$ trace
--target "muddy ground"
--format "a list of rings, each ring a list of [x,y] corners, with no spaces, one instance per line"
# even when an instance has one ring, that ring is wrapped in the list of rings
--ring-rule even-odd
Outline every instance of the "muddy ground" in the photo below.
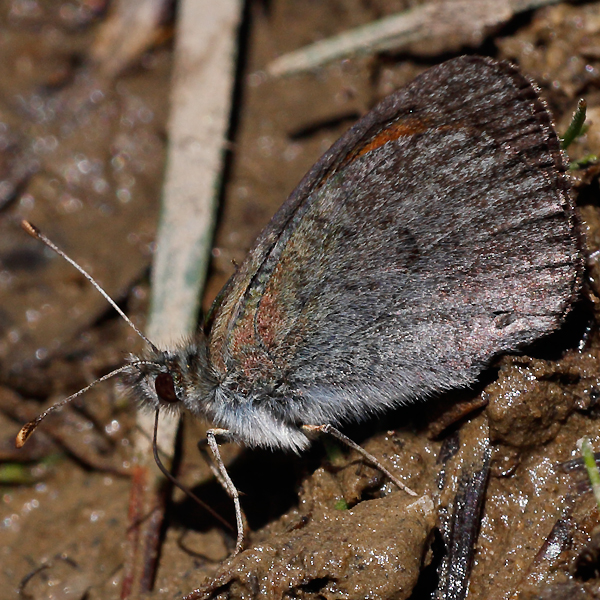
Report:
[[[168,16],[159,42],[115,80],[100,80],[87,61],[88,49],[108,9],[102,1],[7,0],[0,5],[0,533],[0,598],[57,598],[119,599],[127,553],[128,510],[134,409],[110,383],[89,392],[84,401],[48,421],[21,452],[14,451],[13,439],[20,426],[47,405],[122,364],[124,355],[141,349],[141,342],[77,274],[21,231],[18,220],[28,217],[93,273],[136,323],[143,325],[165,156],[168,92],[173,53]],[[534,346],[525,356],[501,358],[482,378],[482,384],[348,431],[375,455],[385,457],[422,497],[416,501],[394,490],[377,472],[332,444],[319,445],[302,457],[226,448],[224,456],[241,491],[250,529],[250,549],[230,563],[223,563],[232,549],[232,536],[177,491],[170,506],[153,598],[178,598],[202,586],[196,597],[271,598],[430,598],[441,585],[444,598],[600,598],[598,543],[592,541],[599,517],[584,472],[569,461],[579,456],[577,441],[586,434],[600,451],[597,402],[600,392],[597,280],[600,275],[592,261],[586,292],[560,333]],[[390,0],[301,2],[249,1],[240,42],[241,68],[221,210],[203,306],[207,308],[259,232],[312,163],[360,116],[380,99],[427,68],[462,51],[436,56],[393,54],[341,61],[310,75],[270,81],[263,70],[270,60],[283,53],[410,6]],[[517,15],[471,51],[513,61],[538,83],[563,132],[580,96],[587,99],[591,129],[568,150],[573,158],[600,152],[600,3],[557,5]],[[205,425],[185,421],[178,476],[213,507],[232,519],[231,505],[195,449]],[[590,253],[600,248],[599,189],[593,172],[577,173],[579,205]],[[468,589],[457,574],[470,560],[446,553],[440,532],[452,524],[474,553]],[[439,426],[462,401],[478,406],[450,428]]]

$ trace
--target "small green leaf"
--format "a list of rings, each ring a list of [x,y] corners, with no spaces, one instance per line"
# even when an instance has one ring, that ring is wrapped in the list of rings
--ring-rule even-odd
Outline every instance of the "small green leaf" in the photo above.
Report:
[[[335,509],[340,511],[344,511],[349,509],[349,507],[346,501],[342,498],[343,499],[338,499],[335,504]]]
[[[30,485],[36,481],[32,476],[30,468],[21,463],[5,463],[0,465],[0,484],[9,485]]]
[[[595,163],[599,161],[599,157],[594,154],[589,154],[575,161],[572,161],[569,166],[569,170],[572,171],[578,170],[584,168],[589,165]]]
[[[567,149],[576,138],[580,136],[585,132],[584,127],[586,116],[587,103],[584,99],[580,99],[576,110],[573,116],[570,124],[560,142],[561,149]]]
[[[590,443],[587,437],[581,439],[581,451],[584,463],[597,504],[600,510],[600,475]]]

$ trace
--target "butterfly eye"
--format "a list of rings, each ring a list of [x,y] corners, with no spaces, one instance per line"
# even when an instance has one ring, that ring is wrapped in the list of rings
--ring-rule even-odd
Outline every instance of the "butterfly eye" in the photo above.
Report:
[[[159,373],[156,377],[154,383],[156,392],[160,400],[161,400],[167,403],[175,403],[179,401],[177,397],[172,376],[168,373]]]

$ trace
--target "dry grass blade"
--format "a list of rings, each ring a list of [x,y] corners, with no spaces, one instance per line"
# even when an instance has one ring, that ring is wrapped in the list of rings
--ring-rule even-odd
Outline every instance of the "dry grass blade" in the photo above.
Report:
[[[517,13],[553,3],[557,0],[443,0],[420,5],[401,13],[393,15],[281,56],[268,65],[266,73],[275,77],[292,75],[313,70],[333,61],[357,55],[369,55],[385,51],[407,51],[426,56],[435,56],[442,53],[456,51],[463,47],[478,47],[490,33],[503,25]]]
[[[235,67],[237,31],[242,12],[242,3],[237,0],[228,0],[216,3],[209,0],[189,0],[181,3],[178,16],[169,139],[170,143],[157,250],[153,272],[152,305],[147,335],[161,348],[194,332],[201,293],[209,262],[216,207],[229,119]],[[151,446],[154,415],[140,413],[138,419],[140,433],[137,437],[135,453],[138,467],[146,471],[146,475],[137,479],[142,489],[134,489],[131,496],[138,514],[153,514],[164,509],[165,496],[160,492],[165,480],[153,462]],[[126,576],[128,597],[133,597],[149,588],[146,559],[157,555],[146,544],[157,544],[159,539],[154,533],[160,525],[155,517],[137,524],[141,529],[149,528],[153,531],[141,531],[132,537],[134,558]],[[178,422],[174,418],[162,420],[159,430],[159,446],[164,456],[172,456]]]

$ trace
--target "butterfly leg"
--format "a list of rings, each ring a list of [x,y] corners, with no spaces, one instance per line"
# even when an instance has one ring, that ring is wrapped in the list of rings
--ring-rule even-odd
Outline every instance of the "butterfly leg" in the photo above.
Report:
[[[230,438],[230,431],[223,429],[209,429],[207,432],[207,441],[213,456],[216,467],[219,473],[217,478],[220,483],[233,500],[235,511],[237,534],[236,546],[233,556],[237,555],[242,550],[244,539],[244,521],[239,498],[239,493],[229,476],[221,457],[217,441],[217,436],[221,437]]]
[[[363,448],[330,424],[322,425],[303,425],[302,428],[308,432],[315,432],[328,434],[362,455],[365,460],[384,474],[400,489],[413,496],[418,496],[415,492],[407,486],[396,477],[375,457],[368,452]]]
[[[211,471],[224,490],[228,491],[228,487],[226,482],[222,476],[220,471],[216,465],[212,453],[207,450],[209,443],[208,438],[199,440],[196,446],[208,465]],[[220,433],[216,434],[220,439],[220,443],[226,443],[232,440]]]

